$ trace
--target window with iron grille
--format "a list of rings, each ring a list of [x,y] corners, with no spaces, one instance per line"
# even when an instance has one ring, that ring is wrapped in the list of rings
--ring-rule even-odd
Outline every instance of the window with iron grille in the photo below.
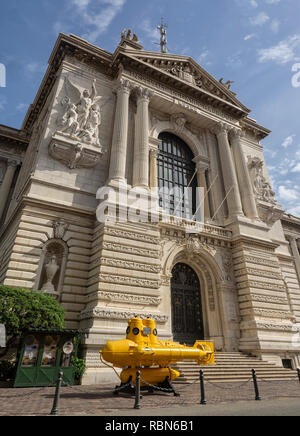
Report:
[[[159,197],[160,205],[168,214],[190,219],[192,218],[196,210],[196,194],[197,182],[196,167],[193,161],[194,155],[186,143],[181,139],[175,135],[167,132],[164,132],[159,135],[160,142],[158,160],[158,175]]]

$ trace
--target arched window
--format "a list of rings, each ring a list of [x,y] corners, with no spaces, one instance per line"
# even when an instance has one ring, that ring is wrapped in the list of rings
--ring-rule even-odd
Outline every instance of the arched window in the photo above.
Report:
[[[160,142],[158,160],[158,181],[160,206],[170,215],[174,215],[190,219],[192,218],[196,210],[196,194],[197,182],[196,167],[193,161],[194,156],[187,144],[181,139],[173,134],[164,132],[159,135]],[[192,188],[187,191],[187,187]]]

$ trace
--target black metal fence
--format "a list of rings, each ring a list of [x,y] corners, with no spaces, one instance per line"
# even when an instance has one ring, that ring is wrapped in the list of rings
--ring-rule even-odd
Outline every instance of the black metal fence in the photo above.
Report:
[[[214,382],[205,378],[205,372],[201,369],[198,379],[188,384],[175,383],[176,396],[171,394],[169,389],[159,388],[148,383],[142,379],[139,370],[137,374],[135,395],[120,394],[116,397],[111,386],[74,386],[63,384],[61,372],[58,378],[56,388],[50,387],[18,389],[0,389],[0,415],[98,415],[119,410],[123,410],[147,408],[156,409],[185,406],[198,404],[201,406],[223,402],[246,400],[258,401],[281,397],[290,398],[300,398],[300,369],[297,370],[298,378],[283,380],[269,380],[258,376],[253,368],[248,379],[242,382]],[[141,390],[141,385],[149,387],[149,392]]]

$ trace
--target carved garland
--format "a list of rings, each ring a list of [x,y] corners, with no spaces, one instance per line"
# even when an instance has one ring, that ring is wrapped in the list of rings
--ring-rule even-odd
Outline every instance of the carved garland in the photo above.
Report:
[[[127,320],[132,318],[137,317],[144,319],[149,318],[153,319],[159,323],[166,323],[168,320],[168,316],[163,315],[156,313],[145,312],[137,311],[129,311],[127,310],[125,311],[107,310],[97,307],[85,310],[79,314],[79,319],[82,320],[94,318],[104,319]]]

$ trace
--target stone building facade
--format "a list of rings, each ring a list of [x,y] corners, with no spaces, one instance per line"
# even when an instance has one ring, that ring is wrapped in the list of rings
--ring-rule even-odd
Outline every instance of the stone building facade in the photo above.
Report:
[[[20,131],[0,125],[0,214],[1,222],[0,247],[0,283],[53,294],[67,310],[66,320],[68,328],[84,328],[87,333],[85,343],[87,370],[82,383],[89,384],[110,380],[113,373],[100,362],[98,351],[107,339],[123,339],[128,319],[134,316],[154,318],[158,324],[160,337],[190,342],[196,339],[213,340],[217,350],[248,352],[282,366],[282,359],[290,360],[294,368],[300,366],[300,219],[285,214],[272,191],[260,141],[271,132],[249,117],[250,110],[239,101],[228,84],[215,80],[190,57],[144,51],[136,37],[123,34],[120,43],[113,54],[72,35],[60,34],[49,60],[49,66],[35,99],[28,111]],[[125,219],[133,198],[137,199],[146,220]],[[204,223],[197,225],[193,194],[197,186],[202,188],[200,207]],[[122,220],[98,219],[99,205],[106,203]],[[180,196],[186,187],[192,188],[191,208]],[[161,190],[164,185],[173,188],[179,184],[179,198]],[[155,210],[155,220],[149,220],[149,201]],[[110,192],[118,194],[117,208]],[[111,190],[106,197],[102,197],[104,187]]]

